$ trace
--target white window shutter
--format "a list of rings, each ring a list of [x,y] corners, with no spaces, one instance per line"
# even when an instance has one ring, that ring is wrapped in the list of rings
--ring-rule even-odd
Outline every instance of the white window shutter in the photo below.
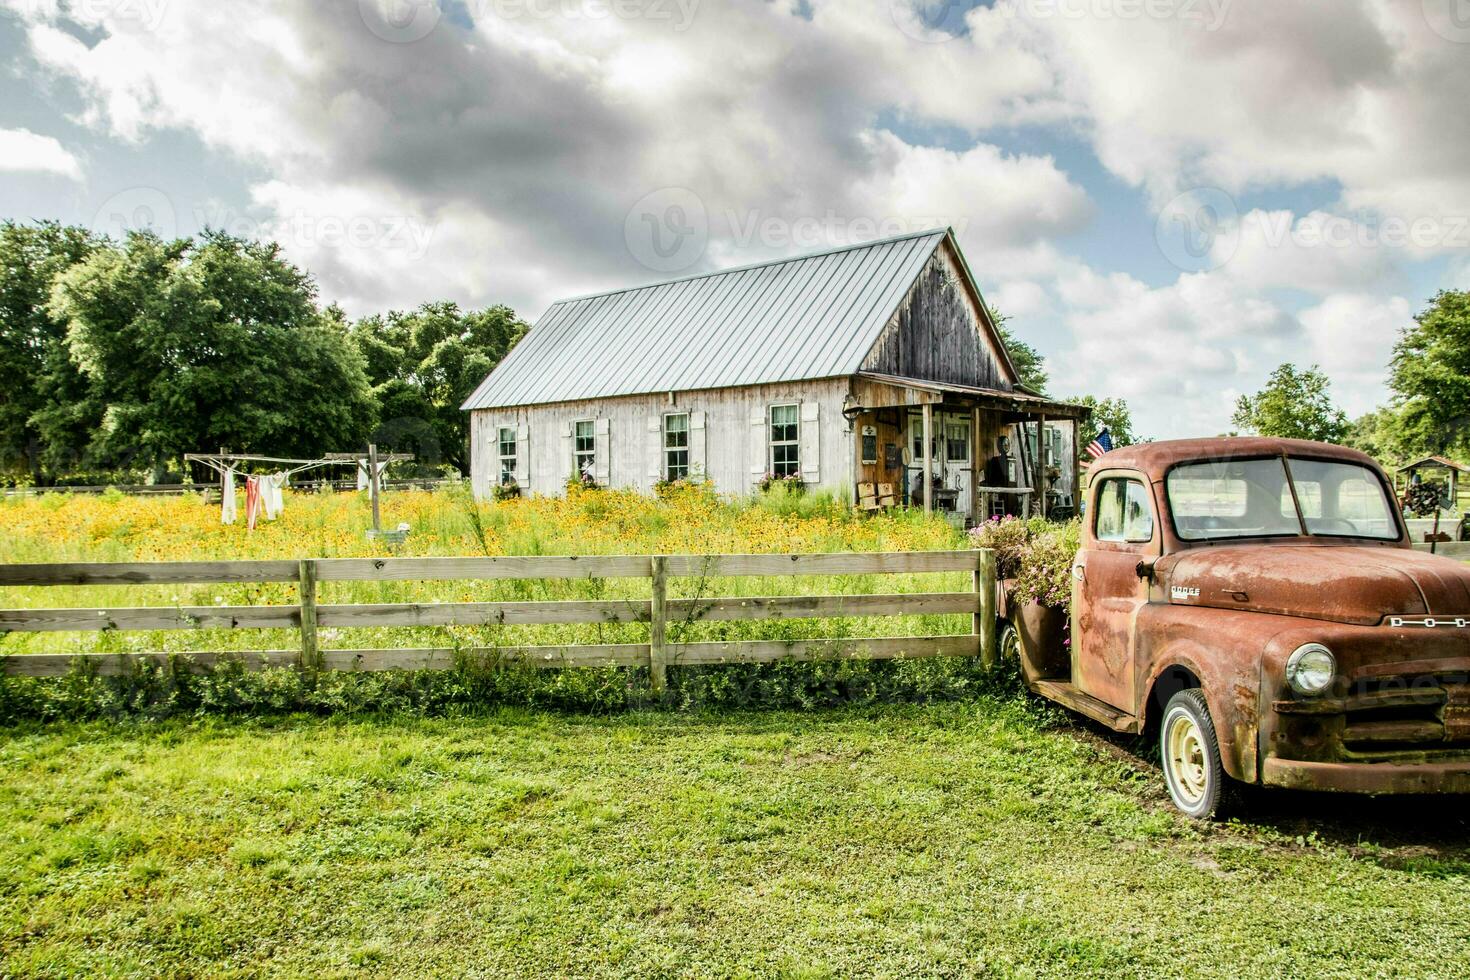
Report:
[[[708,478],[706,458],[706,416],[704,411],[694,411],[690,413],[689,428],[689,461],[691,477]]]
[[[750,439],[750,472],[752,476],[752,488],[765,475],[767,468],[767,409],[752,409],[750,417],[751,426]]]
[[[566,468],[565,471],[569,477],[576,474],[574,450],[574,442],[575,422],[569,421],[564,424],[562,435],[562,465]]]
[[[646,424],[646,473],[650,487],[662,478],[662,416],[655,414],[648,418]]]
[[[597,418],[594,424],[595,439],[594,466],[594,479],[604,486],[610,485],[610,418]]]
[[[801,402],[800,410],[799,447],[801,475],[804,482],[810,484],[820,484],[819,449],[819,401]]]
[[[514,474],[517,484],[524,489],[529,491],[530,483],[529,426],[518,426],[515,430],[516,443],[515,466]],[[498,427],[495,431],[498,439]]]

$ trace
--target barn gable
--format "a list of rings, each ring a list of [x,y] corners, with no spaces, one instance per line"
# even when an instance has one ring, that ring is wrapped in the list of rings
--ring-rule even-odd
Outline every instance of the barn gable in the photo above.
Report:
[[[948,234],[933,253],[861,365],[864,372],[997,390],[1012,391],[1019,379],[961,254]]]

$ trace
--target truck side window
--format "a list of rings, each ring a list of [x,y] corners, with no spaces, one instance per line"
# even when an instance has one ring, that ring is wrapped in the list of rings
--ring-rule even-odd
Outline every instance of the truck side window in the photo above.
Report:
[[[1113,477],[1104,480],[1098,492],[1095,531],[1097,540],[1130,543],[1146,543],[1153,538],[1153,517],[1146,489],[1140,481],[1126,478]]]

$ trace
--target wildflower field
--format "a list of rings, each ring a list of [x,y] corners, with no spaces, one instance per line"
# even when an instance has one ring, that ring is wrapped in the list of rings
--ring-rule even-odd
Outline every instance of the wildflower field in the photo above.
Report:
[[[300,558],[390,555],[508,555],[901,551],[964,548],[968,540],[945,521],[909,511],[862,518],[834,497],[773,492],[754,501],[725,500],[702,486],[686,486],[656,498],[625,491],[573,489],[566,498],[535,498],[479,503],[459,489],[386,493],[382,507],[382,525],[411,529],[401,546],[369,541],[370,511],[364,494],[289,494],[281,520],[256,525],[221,525],[217,508],[198,497],[48,496],[0,502],[0,555],[13,562]],[[329,582],[320,586],[319,601],[348,603],[647,599],[650,583],[641,579],[583,579],[561,581]],[[507,625],[322,630],[321,641],[327,648],[448,647],[647,642],[647,625],[629,622],[541,626]],[[194,630],[15,633],[0,637],[0,654],[156,651],[172,652],[295,648],[301,642],[293,629]],[[299,600],[294,582],[187,586],[111,586],[0,589],[0,605],[10,608],[248,605],[291,605]],[[968,633],[968,616],[925,616],[670,623],[671,642]],[[673,579],[670,596],[896,593],[969,589],[967,575],[928,575]],[[579,705],[619,704],[643,682],[635,671],[552,671],[531,687]],[[401,678],[322,678],[303,693],[299,673],[276,671],[265,683],[292,686],[285,703],[304,707],[321,692],[353,684],[358,689],[403,682]],[[973,664],[910,664],[890,666],[860,665],[829,668],[847,677],[903,676],[910,679],[973,673]],[[681,673],[710,697],[709,686],[779,676],[783,670],[690,670]],[[473,681],[501,688],[513,675],[503,673]],[[216,694],[194,692],[185,701],[213,704]],[[740,700],[763,700],[748,690]],[[442,682],[421,677],[418,687]],[[180,684],[211,683],[178,677]]]
[[[1203,828],[1180,817],[1165,802],[1146,745],[1101,738],[1018,690],[1012,679],[965,660],[748,666],[671,670],[669,698],[655,706],[636,670],[313,675],[296,669],[198,676],[155,668],[131,677],[8,678],[0,688],[0,977],[393,976],[875,976],[1463,976],[1470,971],[1470,817],[1449,803],[1272,797],[1249,822]],[[387,495],[383,523],[413,529],[397,551],[367,542],[368,506],[357,494],[290,496],[283,520],[248,531],[195,498],[51,497],[0,502],[0,561],[514,554],[948,549],[1054,532],[1004,525],[970,537],[916,513],[859,518],[831,498],[780,495],[734,503],[691,488],[659,501],[606,490],[480,506],[452,492]],[[327,583],[326,602],[607,596],[647,583],[643,582]],[[291,586],[0,589],[3,606],[294,602]],[[297,642],[244,631],[3,635],[0,655],[32,649],[210,649]],[[681,625],[691,636],[954,631],[969,629],[965,616]],[[967,588],[957,575],[671,582],[673,590],[861,592]],[[518,642],[525,629],[371,630],[379,645]],[[637,627],[538,627],[535,642],[621,637]]]

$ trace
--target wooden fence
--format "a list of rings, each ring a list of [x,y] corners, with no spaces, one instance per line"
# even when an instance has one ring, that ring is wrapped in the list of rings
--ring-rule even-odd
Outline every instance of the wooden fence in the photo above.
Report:
[[[443,669],[468,656],[540,667],[648,666],[654,690],[663,690],[667,666],[839,658],[874,659],[979,655],[986,664],[995,662],[995,568],[993,551],[747,555],[430,558],[363,558],[200,562],[0,564],[0,587],[298,582],[300,603],[290,605],[0,609],[0,632],[291,628],[299,631],[299,649],[220,652],[24,653],[3,658],[6,674],[56,677],[81,662],[101,673],[121,673],[138,661],[180,661],[200,670],[233,660],[252,670],[286,665],[322,670]],[[318,603],[319,582],[365,581],[649,578],[649,599],[359,604]],[[648,643],[471,648],[321,649],[319,631],[325,627],[439,627],[456,625],[610,623],[648,623]],[[669,624],[700,621],[894,616],[962,613],[972,616],[972,632],[960,635],[713,642],[669,642]],[[671,578],[939,573],[970,572],[971,588],[961,592],[670,598],[667,587]]]

